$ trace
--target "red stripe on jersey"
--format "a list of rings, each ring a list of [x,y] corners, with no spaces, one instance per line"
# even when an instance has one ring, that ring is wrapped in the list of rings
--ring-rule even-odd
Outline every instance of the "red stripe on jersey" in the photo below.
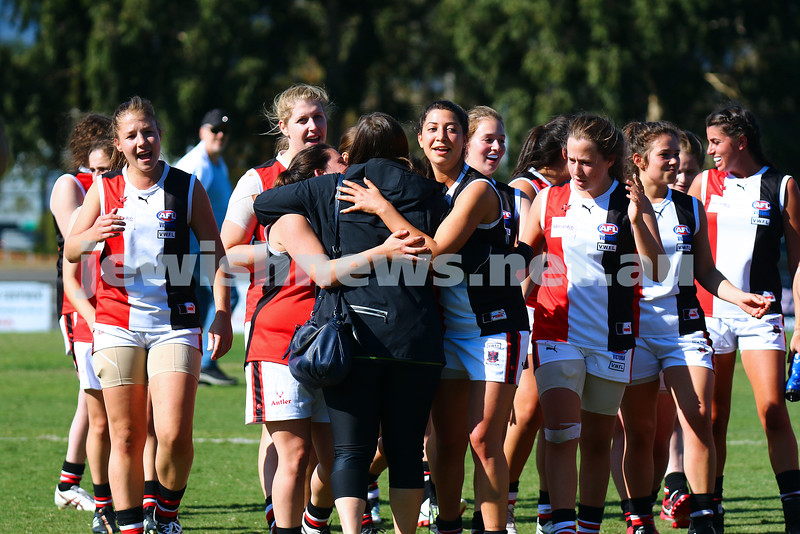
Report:
[[[724,191],[724,179],[727,174],[714,169],[703,171],[701,178],[703,185],[700,191],[705,191],[705,196],[701,199],[707,216],[707,232],[713,260],[716,265],[718,239],[718,221],[717,213],[708,211],[709,206],[712,196],[722,196]],[[713,317],[713,296],[698,283],[695,282],[697,290],[697,298],[706,317]]]
[[[250,283],[246,297],[245,322],[251,321],[254,312],[259,300],[262,295],[262,287],[265,280],[265,274],[263,271],[263,266],[256,266],[250,276]],[[260,192],[273,188],[275,180],[279,174],[286,169],[276,158],[252,169],[258,174],[260,181]],[[254,230],[253,240],[263,242],[267,242],[266,229],[261,224],[257,223]]]
[[[506,364],[504,382],[508,384],[516,384],[516,379],[518,368],[520,364],[520,355],[521,335],[517,330],[516,332],[507,332],[506,337],[507,347]]]
[[[553,266],[548,263],[548,267],[542,274],[542,283],[537,296],[538,304],[536,308],[532,335],[534,340],[568,341],[569,323],[568,319],[569,303],[567,292],[568,286],[561,238],[551,236],[551,221],[554,216],[563,216],[569,208],[568,204],[571,190],[568,185],[549,188],[546,201],[544,223],[545,245],[545,251],[548,257],[558,258],[558,265]]]
[[[124,240],[122,234],[105,240],[101,260],[102,271],[99,282],[97,294],[98,306],[96,314],[96,322],[101,324],[116,325],[125,328],[129,328],[130,306],[123,304],[129,301],[127,291],[122,281],[124,270]],[[102,205],[102,214],[106,214],[117,208],[123,208],[126,199],[124,195],[125,183],[124,176],[120,173],[112,177],[104,178],[99,181],[99,186],[103,188]]]

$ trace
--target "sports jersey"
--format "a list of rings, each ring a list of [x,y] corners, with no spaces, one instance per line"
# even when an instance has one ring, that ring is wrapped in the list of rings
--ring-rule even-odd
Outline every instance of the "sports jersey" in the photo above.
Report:
[[[56,234],[58,253],[57,264],[57,290],[56,294],[57,302],[57,309],[61,314],[66,315],[76,311],[69,300],[64,298],[63,287],[63,254],[65,238],[62,234],[54,215],[53,220]],[[81,204],[87,192],[93,182],[92,173],[77,171],[74,174],[68,173],[61,176],[58,180],[65,179],[72,179],[80,190],[81,194]]]
[[[279,156],[247,171],[238,182],[231,196],[225,218],[246,229],[255,224],[254,232],[251,242],[266,242],[265,228],[257,222],[253,208],[253,198],[265,190],[272,188],[277,176],[287,168],[287,163]],[[265,279],[263,266],[255,266],[250,275],[250,283],[246,297],[245,322],[251,321],[258,302],[262,295],[262,289]]]
[[[315,302],[315,286],[309,277],[286,252],[280,253],[268,247],[269,256],[267,261],[266,278],[260,298],[251,319],[250,337],[247,341],[246,352],[246,362],[267,361],[287,365],[286,352],[297,325],[305,323],[309,318]]]
[[[534,190],[537,194],[546,187],[553,185],[545,176],[540,173],[533,167],[530,168],[511,180],[508,185],[513,187],[516,181],[522,181],[527,183],[532,186]]]
[[[638,314],[634,275],[636,258],[626,256],[635,254],[635,244],[627,211],[629,203],[625,189],[615,180],[606,192],[595,198],[580,196],[570,181],[546,189],[539,195],[543,197],[540,225],[544,231],[548,266],[541,279],[533,328],[533,339],[567,342],[581,347],[612,351],[628,350],[634,346]]]
[[[515,183],[519,181],[527,183],[532,187],[537,195],[545,188],[553,185],[546,177],[537,171],[534,167],[530,167],[530,168],[511,180],[508,185],[513,187]],[[526,305],[528,308],[535,309],[536,305],[538,290],[538,285],[535,283],[526,301]]]
[[[158,182],[146,190],[138,190],[127,179],[127,168],[104,175],[99,182],[101,215],[117,209],[117,214],[123,216],[126,225],[122,234],[105,240],[101,256],[101,279],[99,284],[96,323],[121,327],[132,331],[157,332],[200,326],[200,319],[197,314],[192,273],[194,258],[188,255],[193,190],[196,180],[189,174],[164,164],[164,170]]]
[[[699,230],[700,220],[699,212],[701,208],[697,199],[673,189],[668,189],[666,198],[658,204],[653,204],[663,248],[670,263],[666,278],[660,284],[644,276],[642,283],[642,297],[639,303],[639,337],[684,334],[705,330],[704,314],[697,300],[693,269],[694,237]]]
[[[514,245],[518,232],[516,223],[518,208],[514,199],[518,198],[518,191],[504,184],[500,184],[465,165],[464,170],[454,184],[448,190],[446,195],[450,200],[451,210],[460,194],[468,187],[475,183],[482,182],[488,183],[497,194],[502,206],[497,220],[487,224],[480,223],[457,254],[460,261],[455,262],[463,272],[463,279],[456,285],[444,285],[440,287],[439,298],[445,329],[445,336],[464,338],[511,332],[528,331],[530,327],[520,286],[507,279],[504,270],[493,268],[492,256],[499,258],[510,252]]]
[[[715,169],[704,171],[701,178],[701,200],[705,207],[708,218],[708,235],[714,261],[719,271],[735,286],[745,291],[764,295],[772,302],[768,313],[782,313],[781,302],[781,285],[778,264],[783,226],[783,214],[787,184],[791,177],[783,175],[766,165],[752,176],[740,178]],[[707,316],[722,317],[748,317],[747,313],[735,305],[714,297],[702,288],[698,286],[698,297]]]

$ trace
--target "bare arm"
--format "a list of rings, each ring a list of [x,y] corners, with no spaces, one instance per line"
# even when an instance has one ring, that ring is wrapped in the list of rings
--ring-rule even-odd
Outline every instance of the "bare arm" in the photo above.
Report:
[[[659,258],[665,255],[661,241],[655,214],[649,199],[645,196],[642,184],[637,175],[632,178],[628,179],[626,185],[629,201],[628,213],[637,250],[643,264],[645,275],[655,281],[661,282],[665,279],[668,269],[659,269]]]
[[[428,249],[420,245],[424,242],[420,236],[410,237],[407,231],[403,230],[394,233],[382,244],[357,254],[331,260],[305,217],[295,214],[283,215],[271,228],[269,237],[271,245],[288,253],[319,287],[324,288],[345,285],[356,276],[369,274],[376,263],[390,260],[425,261],[418,255],[429,253]]]
[[[543,196],[536,196],[531,205],[525,226],[521,232],[520,241],[530,246],[533,250],[535,262],[540,260],[544,244],[544,231],[541,226],[542,200]],[[530,274],[522,283],[523,296],[527,299],[533,289],[533,284],[542,282],[538,280],[532,280]]]
[[[79,214],[65,242],[64,257],[70,262],[79,262],[83,253],[90,252],[97,244],[111,237],[118,236],[124,229],[125,224],[122,216],[116,214],[116,210],[112,213],[100,216],[100,200],[96,184],[93,184],[88,191]]]
[[[193,189],[192,206],[192,213],[190,226],[202,247],[203,242],[210,242],[214,243],[215,267],[215,273],[213,290],[216,314],[208,333],[209,345],[212,350],[212,359],[216,360],[224,355],[230,349],[233,337],[231,323],[230,288],[231,280],[224,248],[219,233],[208,196],[200,183],[196,181]]]
[[[83,193],[72,175],[66,174],[58,178],[53,187],[50,200],[50,207],[62,236],[68,236],[73,212],[84,202]]]
[[[86,289],[82,286],[81,273],[81,269],[79,269],[79,264],[70,262],[63,262],[63,288],[65,296],[77,311],[92,328],[95,317],[95,308],[88,299]],[[77,219],[78,214],[80,210],[76,208],[69,222],[68,231]],[[86,273],[89,266],[87,261],[82,261],[83,272]]]
[[[444,254],[455,253],[460,250],[480,223],[492,223],[499,216],[499,199],[496,193],[488,183],[478,182],[466,188],[458,198],[453,208],[442,223],[433,238],[413,227],[396,209],[393,205],[384,199],[380,192],[369,180],[365,178],[366,189],[350,181],[345,181],[339,195],[342,200],[355,204],[341,212],[362,211],[377,215],[392,232],[407,230],[411,236],[423,236],[425,246],[431,250],[434,257]]]

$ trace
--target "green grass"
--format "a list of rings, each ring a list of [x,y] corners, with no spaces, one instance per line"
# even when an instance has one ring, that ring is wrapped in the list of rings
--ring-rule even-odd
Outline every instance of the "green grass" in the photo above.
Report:
[[[59,332],[42,334],[0,334],[0,345],[6,349],[0,356],[0,470],[4,478],[0,488],[0,532],[29,533],[88,533],[91,513],[57,510],[53,503],[53,492],[66,449],[66,438],[77,395],[77,382],[70,360],[64,354]],[[227,388],[203,387],[198,393],[195,427],[195,463],[181,510],[182,523],[188,532],[264,533],[263,502],[256,470],[257,444],[261,429],[243,424],[244,381],[239,386]],[[768,462],[766,442],[756,415],[749,385],[739,365],[735,380],[733,415],[729,432],[728,459],[725,482],[726,508],[726,530],[731,533],[779,533],[783,528],[776,484]],[[535,530],[538,479],[532,461],[523,476],[517,508],[518,527],[521,534],[532,534]],[[610,487],[602,533],[623,532],[624,525],[619,518],[617,494]],[[222,361],[222,368],[229,374],[242,377],[242,341],[239,335],[233,350]],[[390,515],[386,475],[381,478],[382,514],[387,525]],[[463,495],[471,503],[471,462],[467,462],[467,478]],[[656,525],[663,534],[673,530],[659,518]],[[796,416],[800,405],[789,404],[790,413]],[[88,471],[83,486],[91,491]],[[471,506],[465,517],[465,527],[469,525]]]

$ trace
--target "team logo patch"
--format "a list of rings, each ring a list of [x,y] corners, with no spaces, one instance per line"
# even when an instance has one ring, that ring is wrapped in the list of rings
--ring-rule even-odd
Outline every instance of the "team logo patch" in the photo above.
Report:
[[[506,355],[506,350],[505,343],[494,340],[487,342],[484,348],[484,365],[502,365],[502,360],[504,360]]]
[[[633,333],[632,324],[631,322],[620,322],[616,324],[616,333],[619,335],[630,335]]]
[[[673,231],[676,235],[681,236],[687,236],[691,234],[691,230],[688,226],[684,225],[676,225],[673,229]]]
[[[691,308],[682,310],[684,320],[695,320],[700,318],[700,314],[698,308]]]
[[[195,304],[191,302],[186,303],[178,305],[178,309],[179,313],[183,315],[190,314],[196,314],[196,308]]]
[[[157,213],[157,217],[159,221],[166,222],[172,222],[177,219],[177,215],[175,211],[171,210],[162,210]]]
[[[608,366],[609,370],[615,371],[618,372],[624,372],[625,370],[625,364],[620,362],[615,361],[611,361]]]
[[[754,214],[751,218],[751,224],[762,226],[769,226],[770,222],[771,204],[765,200],[758,200],[751,203],[755,211]]]
[[[505,320],[507,317],[505,310],[501,309],[502,310],[497,310],[490,312],[489,317],[489,322],[492,322],[501,320]]]
[[[619,228],[616,224],[610,223],[603,223],[598,226],[598,230],[600,234],[600,240],[597,244],[597,250],[603,252],[614,252],[617,250],[616,237],[619,232]]]
[[[625,362],[626,358],[627,351],[612,351],[612,359],[617,361],[621,361]]]
[[[776,300],[774,293],[773,293],[769,291],[764,291],[763,293],[762,291],[762,296],[769,302],[775,302]]]
[[[604,223],[598,226],[598,231],[602,234],[608,236],[612,236],[616,235],[619,231],[618,226],[612,223]]]
[[[173,239],[177,236],[175,231],[165,230],[158,230],[157,235],[158,239]]]

